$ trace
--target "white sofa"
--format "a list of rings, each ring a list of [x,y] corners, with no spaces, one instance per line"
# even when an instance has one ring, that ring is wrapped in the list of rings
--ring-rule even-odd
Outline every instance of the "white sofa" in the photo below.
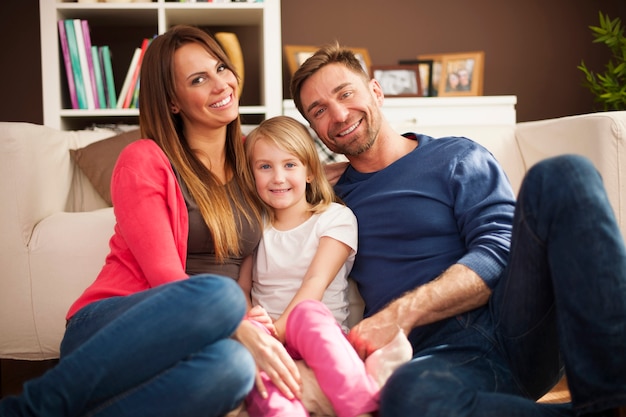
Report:
[[[113,213],[70,157],[69,151],[116,134],[109,130],[66,132],[26,123],[0,122],[0,302],[0,358],[11,359],[38,360],[57,358],[64,329],[66,311],[73,301],[94,278],[103,264],[114,223]],[[519,123],[514,127],[483,130],[469,127],[441,127],[424,129],[424,133],[436,135],[461,134],[474,139],[488,148],[502,164],[516,191],[526,170],[539,160],[559,154],[576,153],[589,157],[602,174],[622,232],[626,237],[626,112],[606,112],[534,122]]]

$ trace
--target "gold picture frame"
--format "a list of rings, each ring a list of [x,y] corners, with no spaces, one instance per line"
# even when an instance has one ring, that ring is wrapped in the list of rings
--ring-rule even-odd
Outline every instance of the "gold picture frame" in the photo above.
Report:
[[[444,55],[442,62],[442,75],[439,86],[439,96],[479,96],[483,95],[484,69],[484,51],[477,51],[475,52],[448,54]]]
[[[285,45],[284,50],[290,74],[292,76],[302,63],[320,48],[318,46],[300,45]],[[347,47],[352,51],[353,51],[367,73],[371,75],[371,59],[368,50],[365,48],[357,48]]]

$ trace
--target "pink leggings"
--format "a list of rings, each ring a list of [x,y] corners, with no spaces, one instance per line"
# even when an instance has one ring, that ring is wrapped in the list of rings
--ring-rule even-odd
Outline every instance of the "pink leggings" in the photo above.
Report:
[[[363,362],[356,353],[330,311],[322,302],[311,300],[306,300],[297,305],[288,316],[285,339],[287,351],[295,359],[303,359],[315,374],[320,387],[330,402],[338,417],[352,417],[378,410],[379,387],[375,380],[367,374]],[[252,417],[308,417],[309,413],[299,399],[288,400],[275,386],[263,371],[261,375],[268,391],[268,398],[264,400],[254,387],[246,400],[248,413]]]

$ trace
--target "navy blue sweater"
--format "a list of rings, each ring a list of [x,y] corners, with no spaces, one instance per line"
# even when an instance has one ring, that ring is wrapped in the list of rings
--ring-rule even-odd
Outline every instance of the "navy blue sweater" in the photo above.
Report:
[[[515,201],[511,186],[504,172],[493,156],[483,147],[467,138],[453,137],[437,139],[423,135],[406,134],[407,140],[417,140],[419,144],[415,150],[382,170],[374,173],[363,174],[349,167],[335,186],[336,192],[354,212],[358,220],[359,234],[358,251],[351,275],[356,281],[366,305],[365,316],[371,315],[405,292],[432,280],[453,264],[458,263],[468,266],[480,276],[490,288],[494,287],[507,262]]]

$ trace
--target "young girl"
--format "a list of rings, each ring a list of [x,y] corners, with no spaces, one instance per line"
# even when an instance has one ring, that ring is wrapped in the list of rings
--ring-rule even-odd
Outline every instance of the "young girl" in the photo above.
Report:
[[[248,163],[252,171],[257,192],[267,211],[267,223],[257,251],[252,274],[240,277],[239,283],[247,294],[251,295],[247,302],[257,306],[249,311],[248,317],[263,322],[264,309],[274,321],[265,325],[285,346],[294,359],[303,359],[313,372],[336,414],[341,417],[366,416],[377,409],[378,383],[367,374],[363,363],[347,340],[339,323],[347,330],[348,303],[347,299],[348,275],[352,266],[357,247],[357,225],[355,216],[349,208],[336,202],[332,188],[324,175],[312,138],[304,126],[292,118],[281,116],[264,121],[247,137],[245,146]],[[268,398],[253,389],[247,400],[250,416],[310,416],[301,400],[288,400],[266,380]]]

